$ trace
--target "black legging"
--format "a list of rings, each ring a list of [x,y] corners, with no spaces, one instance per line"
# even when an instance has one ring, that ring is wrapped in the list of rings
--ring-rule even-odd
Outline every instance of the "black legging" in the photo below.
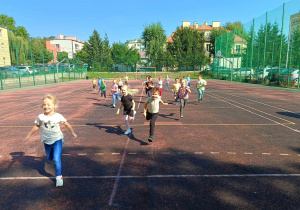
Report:
[[[146,120],[150,120],[150,136],[153,136],[154,135],[155,125],[155,121],[157,120],[158,114],[159,113],[152,113],[148,112],[148,109],[147,111]]]

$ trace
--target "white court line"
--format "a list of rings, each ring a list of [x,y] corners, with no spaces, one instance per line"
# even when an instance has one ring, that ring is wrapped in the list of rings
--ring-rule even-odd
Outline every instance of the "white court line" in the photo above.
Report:
[[[144,88],[142,88],[142,92],[140,98],[138,105],[137,109],[138,108],[139,110],[139,108],[143,94]]]
[[[224,93],[228,95],[243,99],[250,101],[255,102],[259,104],[260,104],[274,108],[284,111],[297,115],[300,115],[299,113],[291,112],[293,111],[288,110],[278,107],[264,103],[251,99],[240,96],[235,95],[222,91],[216,90],[217,92]]]
[[[256,113],[242,107],[235,104],[233,104],[225,100],[212,95],[209,95],[212,97],[216,99],[224,102],[234,106],[241,109],[245,111],[253,114],[263,118],[271,121],[277,124],[287,128],[293,131],[300,133],[300,131],[296,129],[294,129],[290,127],[276,121],[269,118]]]
[[[130,138],[127,138],[126,146],[125,147],[122,158],[119,168],[118,172],[117,173],[116,180],[114,184],[112,192],[110,198],[109,202],[109,206],[112,206],[113,205],[113,201],[117,191],[120,178],[123,167],[125,160],[126,155],[128,146],[130,141],[129,142]]]
[[[300,177],[300,174],[216,174],[208,175],[202,174],[204,175],[157,175],[139,176],[135,175],[129,176],[65,176],[62,178],[67,179],[115,179],[115,178],[119,180],[120,178],[124,179],[141,178],[203,178],[212,178],[233,177]],[[0,177],[0,180],[39,180],[54,179],[57,177]]]

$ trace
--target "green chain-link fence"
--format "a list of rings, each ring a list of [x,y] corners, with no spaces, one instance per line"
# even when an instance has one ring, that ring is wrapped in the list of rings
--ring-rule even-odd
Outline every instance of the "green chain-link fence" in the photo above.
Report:
[[[16,42],[15,44],[15,59],[17,62],[17,66],[12,66],[0,67],[0,90],[5,90],[24,87],[29,86],[33,86],[46,84],[63,82],[82,79],[86,77],[87,70],[87,66],[84,65],[84,63],[77,59],[72,59],[72,65],[66,58],[67,63],[59,63],[55,64],[53,63],[49,64],[44,62],[42,64],[38,64],[34,65],[32,57],[32,50],[31,53],[31,65],[19,65],[19,60],[18,47]],[[45,50],[41,49],[43,54],[44,57],[44,51]]]
[[[294,0],[276,9],[271,11],[260,17],[254,19],[250,22],[223,35],[217,38],[215,44],[214,78],[251,83],[255,83],[285,87],[294,87],[299,88],[300,47],[300,0]]]

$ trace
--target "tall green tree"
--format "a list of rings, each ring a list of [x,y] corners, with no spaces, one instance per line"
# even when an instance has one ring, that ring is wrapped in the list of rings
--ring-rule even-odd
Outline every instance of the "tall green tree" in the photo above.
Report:
[[[114,64],[118,64],[127,66],[127,70],[130,67],[134,67],[140,60],[140,56],[137,49],[133,48],[128,48],[126,44],[118,43],[114,43],[111,50],[111,54]]]
[[[208,58],[209,57],[205,56],[205,51],[204,47],[205,45],[206,39],[203,32],[193,28],[183,27],[185,28],[179,27],[181,28],[177,28],[177,30],[172,38],[173,42],[169,43],[167,47],[167,48],[171,55],[176,59],[178,64],[180,68],[185,67],[194,68],[197,66],[204,65],[208,62]]]
[[[16,30],[15,23],[15,21],[13,17],[8,17],[7,15],[3,14],[1,14],[0,17],[0,26],[4,26],[5,27],[9,30],[13,32]]]
[[[293,32],[292,42],[291,47],[292,45],[291,62],[291,67],[294,68],[300,68],[300,27],[297,27]]]
[[[156,66],[160,64],[157,63],[159,57],[163,54],[164,48],[164,46],[166,42],[167,37],[164,29],[160,22],[156,23],[153,23],[144,27],[144,30],[142,34],[142,38],[143,38],[146,51],[146,55],[148,55],[149,59],[152,64],[152,66]]]
[[[10,54],[11,58],[11,64],[14,65],[18,65],[29,63],[28,56],[30,54],[28,41],[24,39],[25,38],[19,36],[15,36],[12,31],[8,31],[9,45]]]
[[[34,38],[32,37],[31,37],[27,40],[29,40],[29,45],[30,45],[32,49],[33,61],[35,63],[43,63],[43,60],[45,64],[46,63],[51,62],[49,61],[53,60],[53,56],[52,52],[47,51],[46,48],[45,40],[39,37]],[[28,59],[31,59],[31,54],[29,54],[28,57]],[[43,59],[44,56],[44,61]]]

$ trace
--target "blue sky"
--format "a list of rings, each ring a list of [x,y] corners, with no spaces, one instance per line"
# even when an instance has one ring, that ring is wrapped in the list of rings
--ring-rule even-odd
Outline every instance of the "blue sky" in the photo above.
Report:
[[[285,0],[186,0],[182,1],[158,0],[147,1],[127,0],[89,0],[81,1],[59,0],[29,0],[25,1],[19,0],[3,0],[0,5],[0,13],[14,18],[16,22],[16,26],[24,26],[32,37],[41,37],[58,36],[58,34],[62,34],[66,36],[75,36],[81,40],[87,41],[95,28],[100,33],[101,39],[107,33],[110,44],[117,42],[125,42],[136,38],[140,38],[145,26],[159,21],[162,25],[168,37],[184,21],[198,22],[199,26],[206,22],[210,25],[212,21],[221,21],[221,25],[230,22],[240,21],[244,24],[270,11],[283,5],[284,2],[290,2]]]

